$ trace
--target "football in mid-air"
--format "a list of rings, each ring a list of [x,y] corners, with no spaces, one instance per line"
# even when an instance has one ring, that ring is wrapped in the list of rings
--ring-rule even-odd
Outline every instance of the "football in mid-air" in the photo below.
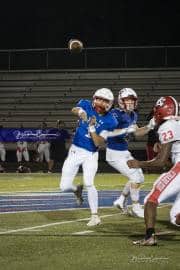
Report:
[[[70,39],[68,43],[68,50],[69,48],[70,52],[75,53],[79,53],[81,52],[83,48],[83,44],[82,41],[81,41],[77,39]]]

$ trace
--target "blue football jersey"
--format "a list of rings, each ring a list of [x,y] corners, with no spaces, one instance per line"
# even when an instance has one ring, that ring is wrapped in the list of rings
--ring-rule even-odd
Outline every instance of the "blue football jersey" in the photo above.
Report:
[[[118,124],[117,128],[119,129],[126,128],[133,124],[136,124],[137,120],[137,113],[135,112],[127,113],[124,111],[117,108],[112,110],[111,111],[111,112],[118,122]],[[107,140],[107,147],[114,150],[121,150],[123,151],[128,149],[128,143],[126,138],[126,134],[122,134],[124,135],[119,135],[115,137],[109,137]]]
[[[85,111],[86,111],[88,119],[89,119],[93,116],[97,117],[96,118],[96,123],[95,127],[96,129],[96,133],[99,134],[103,131],[106,130],[106,131],[110,131],[114,130],[117,126],[118,123],[114,116],[109,112],[108,112],[104,115],[99,115],[95,110],[92,105],[92,102],[88,100],[82,100],[84,99],[80,100],[76,106],[76,107],[80,107]],[[87,122],[80,119],[79,124],[76,130],[73,141],[73,144],[77,146],[85,149],[91,152],[93,152],[97,151],[98,147],[96,147],[88,131],[88,120]]]

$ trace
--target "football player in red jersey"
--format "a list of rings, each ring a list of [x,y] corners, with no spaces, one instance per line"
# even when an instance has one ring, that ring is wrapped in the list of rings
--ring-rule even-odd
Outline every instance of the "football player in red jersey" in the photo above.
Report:
[[[171,223],[177,226],[180,226],[180,121],[178,115],[178,102],[171,96],[166,96],[158,99],[154,107],[154,117],[158,130],[159,140],[161,144],[160,151],[154,160],[147,161],[129,160],[127,163],[130,168],[142,168],[163,167],[168,161],[169,157],[171,157],[172,165],[170,170],[166,173],[161,174],[159,178],[155,182],[151,191],[145,198],[145,219],[146,231],[145,238],[139,241],[135,241],[134,244],[138,245],[149,246],[157,245],[157,241],[155,237],[155,232],[156,212],[158,204],[172,196],[176,196],[175,201],[170,211],[170,219]]]

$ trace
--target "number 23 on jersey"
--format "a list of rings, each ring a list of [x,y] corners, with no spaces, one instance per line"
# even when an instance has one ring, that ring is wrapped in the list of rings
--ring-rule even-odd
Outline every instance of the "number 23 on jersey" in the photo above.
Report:
[[[168,141],[173,139],[174,135],[173,136],[173,131],[172,130],[168,130],[168,131],[162,133],[162,139],[164,142],[168,142]]]

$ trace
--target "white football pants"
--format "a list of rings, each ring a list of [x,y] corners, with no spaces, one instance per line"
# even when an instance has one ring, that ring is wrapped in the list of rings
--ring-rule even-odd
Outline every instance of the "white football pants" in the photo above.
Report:
[[[60,187],[62,191],[75,191],[76,189],[74,185],[73,186],[73,181],[75,177],[78,172],[80,166],[82,165],[83,175],[83,181],[88,193],[88,200],[91,211],[92,215],[93,214],[97,213],[98,203],[98,194],[96,189],[94,185],[94,178],[96,174],[98,167],[98,152],[91,152],[85,149],[72,145],[69,150],[68,156],[64,163],[62,170],[62,174],[61,178]]]
[[[114,168],[123,175],[127,177],[129,180],[130,181],[134,183],[140,183],[144,182],[144,177],[142,169],[138,168],[139,169],[133,168],[129,168],[126,161],[134,159],[131,154],[128,150],[122,151],[114,150],[107,148],[106,153],[106,160],[110,166],[111,166]]]
[[[25,161],[28,162],[29,162],[29,153],[27,149],[23,149],[25,150],[18,150],[16,151],[17,161],[20,162],[21,162],[23,157],[24,157]]]
[[[3,163],[6,159],[6,150],[4,148],[0,148],[0,158]]]
[[[46,143],[41,143],[38,145],[38,149],[37,150],[39,154],[39,158],[41,162],[42,162],[45,157],[46,162],[49,162],[50,158],[50,153],[49,149],[50,145],[47,141]]]

